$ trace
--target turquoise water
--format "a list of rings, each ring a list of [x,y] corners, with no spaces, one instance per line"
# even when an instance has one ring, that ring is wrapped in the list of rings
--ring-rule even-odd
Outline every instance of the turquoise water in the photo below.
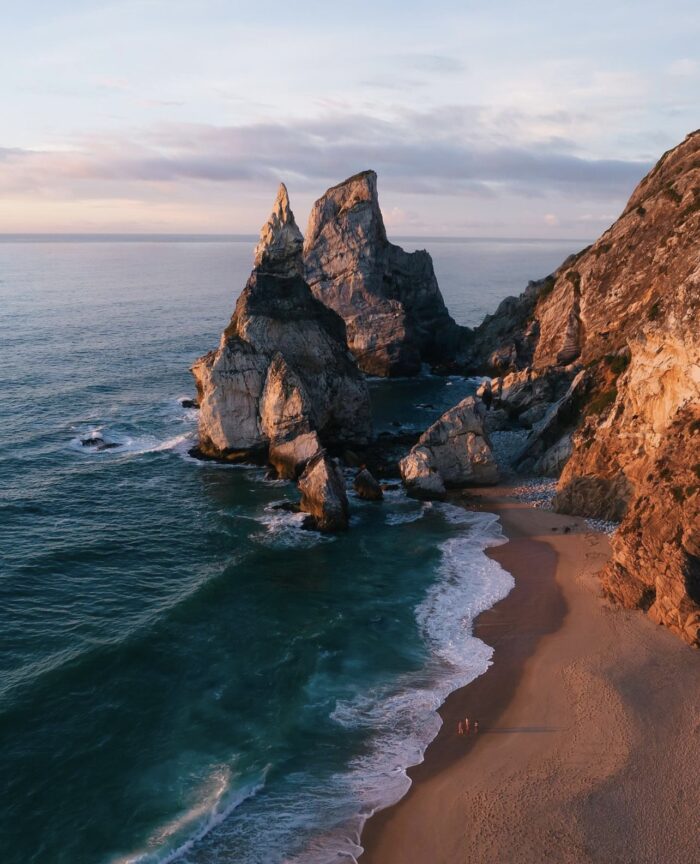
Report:
[[[0,361],[3,413],[0,429],[0,830],[3,864],[100,864],[121,861],[257,862],[353,860],[363,817],[406,791],[405,766],[416,762],[439,726],[435,710],[445,694],[487,668],[489,649],[470,635],[471,618],[509,590],[510,578],[482,554],[501,534],[492,516],[411,501],[396,490],[382,505],[353,501],[352,530],[328,539],[300,530],[298,517],[273,509],[276,502],[295,497],[293,485],[267,480],[264,471],[197,463],[188,457],[197,417],[179,404],[193,389],[187,366],[216,343],[250,267],[251,242],[110,242],[0,242]],[[570,244],[471,246],[426,244],[435,257],[447,302],[463,322],[471,310],[522,288],[521,269],[540,277],[572,250]],[[426,378],[411,382],[372,382],[377,427],[423,426],[472,388],[471,381]],[[87,453],[79,438],[97,432],[120,446],[108,451]]]

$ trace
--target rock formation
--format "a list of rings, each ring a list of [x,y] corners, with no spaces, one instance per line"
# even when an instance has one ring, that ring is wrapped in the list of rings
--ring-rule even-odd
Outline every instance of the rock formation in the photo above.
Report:
[[[368,469],[362,468],[355,477],[353,483],[353,487],[357,495],[364,500],[379,501],[383,499],[383,490],[378,482]]]
[[[197,385],[199,407],[199,454],[213,458],[269,460],[283,477],[296,477],[322,444],[366,442],[371,434],[370,406],[367,386],[346,346],[344,322],[337,314],[315,299],[303,277],[302,238],[290,208],[286,188],[281,184],[271,216],[263,229],[255,254],[255,267],[237,302],[233,317],[223,334],[218,348],[198,360],[192,369]]]
[[[417,443],[400,463],[401,476],[410,494],[422,498],[443,498],[448,487],[459,487],[471,484],[492,484],[498,481],[498,471],[483,424],[485,412],[482,406],[472,397],[467,397],[448,411],[423,433]]]
[[[304,247],[306,277],[316,297],[343,317],[346,325],[348,344],[361,369],[369,374],[382,376],[415,375],[420,371],[421,362],[440,363],[453,361],[463,333],[448,314],[436,280],[430,255],[424,251],[409,253],[388,241],[377,195],[377,177],[374,171],[365,171],[328,190],[314,205],[310,216]]]
[[[691,644],[700,643],[700,130],[663,156],[653,170],[641,181],[619,219],[591,246],[567,260],[551,278],[532,284],[519,300],[509,300],[472,335],[471,362],[478,369],[511,373],[502,380],[501,405],[521,417],[522,382],[546,392],[567,385],[580,370],[586,369],[586,385],[554,426],[534,424],[528,455],[543,458],[548,448],[555,447],[550,466],[555,471],[564,461],[555,504],[560,511],[623,520],[613,540],[612,560],[601,575],[605,591],[622,604],[647,610],[655,620],[673,629]],[[530,406],[542,410],[542,401],[529,399]]]
[[[327,532],[347,529],[349,521],[349,509],[343,474],[337,462],[329,457],[322,449],[308,463],[298,482],[302,495],[300,509],[310,515],[313,527],[320,531]]]

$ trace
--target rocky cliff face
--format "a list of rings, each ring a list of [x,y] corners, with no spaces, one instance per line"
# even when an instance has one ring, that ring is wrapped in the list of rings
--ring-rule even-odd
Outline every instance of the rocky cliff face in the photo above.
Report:
[[[219,458],[269,458],[284,476],[296,476],[321,443],[364,442],[371,436],[369,397],[366,384],[346,346],[343,320],[315,298],[303,277],[302,238],[290,208],[286,188],[282,185],[255,252],[255,268],[238,300],[232,320],[224,332],[218,348],[198,360],[192,369],[197,385],[200,408],[199,449],[203,455]]]
[[[453,359],[463,332],[448,314],[438,286],[429,254],[424,251],[409,253],[388,241],[377,195],[377,177],[374,171],[365,171],[328,190],[314,205],[310,216],[304,248],[306,277],[316,297],[343,318],[346,324],[348,344],[361,369],[370,374],[385,376],[418,374],[422,362],[438,363]]]
[[[483,369],[515,369],[515,378],[571,380],[579,370],[586,370],[585,396],[568,417],[571,454],[561,473],[555,506],[562,511],[623,520],[613,542],[613,559],[601,576],[607,593],[624,605],[641,608],[696,646],[700,641],[700,131],[666,154],[637,187],[621,217],[590,247],[565,262],[553,276],[532,286],[520,300],[512,300],[476,331],[472,345],[472,362]]]

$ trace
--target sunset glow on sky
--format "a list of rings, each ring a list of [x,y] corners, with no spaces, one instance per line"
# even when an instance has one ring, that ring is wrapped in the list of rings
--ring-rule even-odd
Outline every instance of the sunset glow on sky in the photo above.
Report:
[[[660,155],[700,124],[700,19],[696,2],[591,2],[577,5],[548,2],[356,2],[352,4],[157,0],[103,2],[39,0],[21,5],[4,2],[0,52],[3,117],[0,136],[0,232],[257,232],[268,211],[279,180],[286,181],[301,226],[312,202],[328,186],[366,167],[378,171],[382,205],[391,234],[559,237],[594,237],[616,217],[634,186]]]

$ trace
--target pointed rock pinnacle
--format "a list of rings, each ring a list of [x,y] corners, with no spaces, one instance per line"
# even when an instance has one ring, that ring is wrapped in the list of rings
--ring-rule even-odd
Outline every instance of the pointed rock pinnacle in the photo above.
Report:
[[[259,271],[282,276],[303,275],[303,237],[296,223],[290,206],[286,186],[281,182],[272,211],[260,234],[260,239],[255,249],[254,268]]]

